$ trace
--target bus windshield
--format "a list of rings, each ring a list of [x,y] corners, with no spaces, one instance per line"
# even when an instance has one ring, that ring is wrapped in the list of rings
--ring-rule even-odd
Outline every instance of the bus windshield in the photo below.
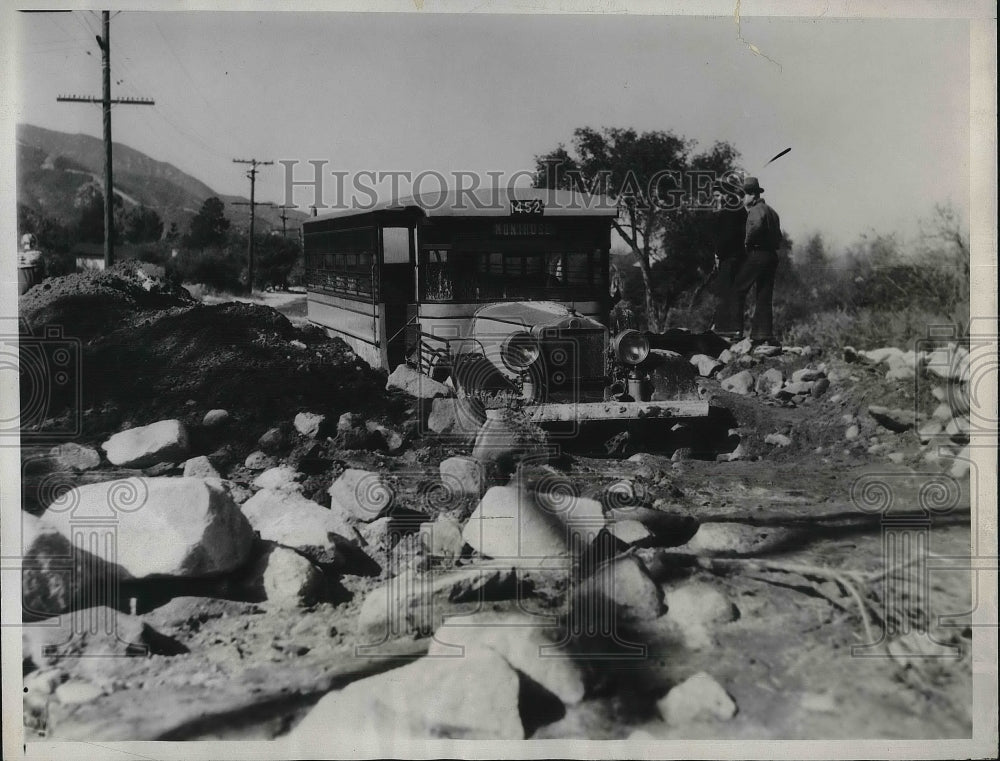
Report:
[[[422,301],[441,302],[486,302],[500,300],[586,300],[598,298],[603,286],[601,250],[528,253],[511,251],[497,252],[470,252],[444,248],[427,248],[422,251],[420,295]]]

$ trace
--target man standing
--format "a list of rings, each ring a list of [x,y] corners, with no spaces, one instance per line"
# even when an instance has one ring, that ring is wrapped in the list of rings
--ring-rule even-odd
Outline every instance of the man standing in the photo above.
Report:
[[[733,291],[733,285],[745,259],[744,242],[746,231],[747,210],[740,201],[739,194],[726,188],[722,183],[717,183],[713,188],[713,218],[712,232],[716,262],[716,279],[714,292],[718,299],[712,329],[717,335],[730,340],[739,340],[742,330],[744,298]]]
[[[772,305],[775,276],[778,264],[778,249],[782,242],[779,215],[760,198],[764,191],[755,177],[746,177],[743,184],[744,201],[747,211],[745,235],[746,260],[736,276],[733,286],[733,295],[741,303],[751,288],[755,287],[755,304],[750,337],[754,344],[765,344],[778,345],[774,334]]]

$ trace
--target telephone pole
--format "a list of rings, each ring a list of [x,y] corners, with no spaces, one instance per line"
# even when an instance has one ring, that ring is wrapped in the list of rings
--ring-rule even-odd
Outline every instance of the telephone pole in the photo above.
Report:
[[[252,295],[254,275],[254,236],[255,208],[259,205],[272,205],[268,204],[255,202],[255,181],[259,166],[273,165],[274,161],[260,161],[255,158],[250,159],[233,159],[233,163],[247,164],[251,166],[246,175],[250,180],[251,185],[250,202],[234,202],[234,205],[248,205],[250,209],[250,223],[248,249],[248,295]]]
[[[152,99],[136,98],[112,99],[111,94],[110,71],[110,11],[102,11],[102,35],[97,37],[97,42],[102,51],[102,67],[103,93],[102,98],[71,96],[59,96],[56,101],[67,102],[103,103],[103,136],[105,152],[104,183],[104,227],[105,231],[104,252],[105,268],[110,267],[114,262],[113,221],[114,196],[113,191],[111,104],[140,105],[156,105]]]
[[[290,208],[295,208],[297,207],[286,205],[280,205],[275,208],[281,209],[280,217],[282,224],[282,234],[283,238],[286,237],[286,222],[288,218],[286,210]]]

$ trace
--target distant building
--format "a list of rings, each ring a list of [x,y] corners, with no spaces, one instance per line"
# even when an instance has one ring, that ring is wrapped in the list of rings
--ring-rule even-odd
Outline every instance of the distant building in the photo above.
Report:
[[[103,270],[105,266],[104,259],[104,248],[103,243],[75,243],[69,251],[75,260],[76,268],[81,271],[90,270]],[[139,258],[139,247],[127,244],[120,244],[115,246],[115,261]]]

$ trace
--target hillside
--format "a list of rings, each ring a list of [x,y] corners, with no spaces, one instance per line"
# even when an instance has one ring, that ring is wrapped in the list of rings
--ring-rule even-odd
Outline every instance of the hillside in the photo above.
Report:
[[[90,135],[64,133],[20,123],[17,128],[17,202],[65,224],[75,221],[77,214],[74,201],[82,187],[90,184],[103,185],[103,141]],[[218,196],[226,203],[226,215],[235,226],[247,225],[248,207],[233,206],[232,202],[246,198],[221,195],[207,185],[170,164],[158,161],[126,145],[115,142],[113,150],[115,189],[129,205],[143,204],[156,210],[163,220],[165,229],[174,221],[180,230],[186,230],[190,219],[207,197]],[[256,213],[265,226],[280,228],[279,210],[260,207]],[[289,217],[293,227],[307,215],[290,210]]]

